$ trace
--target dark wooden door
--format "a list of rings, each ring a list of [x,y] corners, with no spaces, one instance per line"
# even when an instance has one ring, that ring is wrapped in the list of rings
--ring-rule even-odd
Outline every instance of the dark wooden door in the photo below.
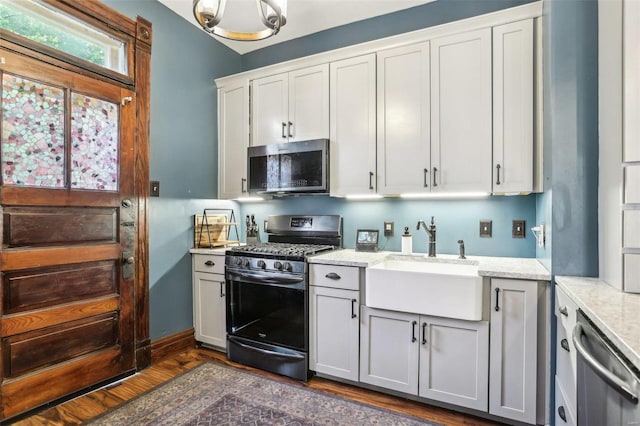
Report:
[[[125,87],[75,73],[0,48],[0,74],[2,78],[1,167],[0,207],[2,211],[0,319],[1,418],[6,418],[135,369],[134,300],[134,273],[137,223],[134,189],[134,144],[136,116],[136,94]]]

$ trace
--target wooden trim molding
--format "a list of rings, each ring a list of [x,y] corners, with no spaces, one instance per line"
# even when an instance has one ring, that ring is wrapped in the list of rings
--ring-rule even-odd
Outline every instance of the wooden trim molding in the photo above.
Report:
[[[155,340],[151,342],[151,363],[154,364],[166,358],[189,349],[194,348],[196,344],[194,332],[194,328],[190,328],[183,331]]]

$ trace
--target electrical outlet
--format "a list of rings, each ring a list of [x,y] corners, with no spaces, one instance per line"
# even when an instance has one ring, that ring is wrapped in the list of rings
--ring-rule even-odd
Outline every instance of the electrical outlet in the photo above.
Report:
[[[512,223],[512,238],[525,238],[525,221],[523,220],[513,220]]]
[[[481,220],[480,223],[480,229],[479,236],[483,238],[491,238],[492,236],[492,221],[490,220]]]
[[[384,236],[393,236],[394,232],[394,222],[392,221],[385,221],[384,224]]]
[[[150,181],[150,196],[153,197],[159,197],[160,191],[159,185],[159,181]]]

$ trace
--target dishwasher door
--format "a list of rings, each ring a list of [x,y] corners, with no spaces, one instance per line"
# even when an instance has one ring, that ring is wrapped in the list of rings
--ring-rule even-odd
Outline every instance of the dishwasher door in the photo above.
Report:
[[[577,352],[577,420],[578,426],[617,426],[640,425],[640,406],[637,399],[640,394],[640,381],[637,370],[614,348],[598,329],[594,327],[580,310],[573,333],[573,339]]]

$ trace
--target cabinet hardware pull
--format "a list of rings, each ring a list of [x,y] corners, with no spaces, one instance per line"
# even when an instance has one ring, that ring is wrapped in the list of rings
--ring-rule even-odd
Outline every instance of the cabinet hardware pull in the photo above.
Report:
[[[559,308],[559,313],[564,316],[568,317],[568,310],[566,306]]]
[[[282,122],[282,131],[281,135],[283,139],[287,137],[285,133],[285,131],[287,124],[284,122]]]
[[[334,272],[331,272],[325,275],[325,277],[329,279],[336,280],[342,279],[341,278],[341,276]]]
[[[417,340],[416,336],[415,335],[415,331],[417,323],[417,321],[413,321],[412,324],[412,343],[416,342]]]
[[[500,179],[500,171],[501,167],[500,164],[497,164],[496,166],[497,172],[497,176],[496,185],[500,185],[501,184]]]
[[[422,343],[424,346],[427,342],[426,335],[426,328],[427,324],[428,323],[424,322],[422,324],[422,333],[423,337],[422,339]]]
[[[372,181],[374,174],[374,173],[370,171],[369,174],[369,188],[370,190],[374,190],[374,189]]]
[[[570,348],[567,339],[562,339],[561,342],[561,347],[568,352],[570,352]]]
[[[207,260],[207,261],[203,263],[207,266],[213,266],[216,264],[211,260]]]
[[[566,415],[565,410],[563,406],[559,406],[558,409],[558,413],[560,418],[566,423]]]
[[[220,297],[223,298],[225,297],[224,291],[223,291],[225,283],[224,281],[221,281],[219,282],[220,286]]]
[[[425,188],[428,187],[428,169],[426,168],[424,168],[424,181],[423,185]]]
[[[496,288],[495,290],[496,296],[495,307],[495,311],[499,311],[500,310],[499,305],[499,298],[500,288]]]
[[[288,124],[288,137],[292,138],[293,136],[292,131],[293,123],[289,121]]]
[[[357,317],[357,315],[355,313],[355,304],[357,301],[356,299],[352,299],[351,302],[351,318],[353,319]]]
[[[241,178],[241,193],[245,193],[248,191],[245,189],[245,185],[247,180],[246,178]]]
[[[438,169],[435,167],[433,167],[433,187],[436,187],[437,185],[437,175]]]

